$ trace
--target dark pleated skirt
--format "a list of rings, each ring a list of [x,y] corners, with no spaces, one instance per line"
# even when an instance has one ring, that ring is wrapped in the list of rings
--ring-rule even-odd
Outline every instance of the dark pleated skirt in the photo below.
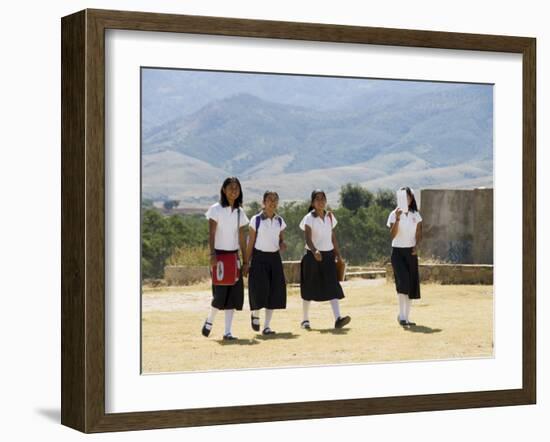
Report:
[[[341,285],[337,278],[337,274],[334,251],[321,252],[322,258],[321,262],[316,261],[312,252],[308,250],[301,260],[301,271],[300,286],[302,299],[313,301],[325,301],[344,298],[344,294]]]
[[[396,288],[397,292],[403,294],[407,294],[410,299],[420,299],[420,289],[418,265],[418,255],[412,255],[412,248],[405,248],[393,247],[392,251],[391,260],[394,273]]]
[[[272,309],[285,309],[287,297],[285,276],[284,275],[282,261],[279,252],[263,252],[254,248],[253,253],[248,282],[249,288],[249,301],[251,310],[258,310],[263,308]]]
[[[233,286],[222,286],[218,285],[216,286],[212,284],[212,293],[213,297],[211,306],[221,310],[230,309],[242,310],[244,302],[244,287],[242,273],[239,279]],[[216,255],[227,253],[233,253],[236,251],[231,251],[215,250]]]

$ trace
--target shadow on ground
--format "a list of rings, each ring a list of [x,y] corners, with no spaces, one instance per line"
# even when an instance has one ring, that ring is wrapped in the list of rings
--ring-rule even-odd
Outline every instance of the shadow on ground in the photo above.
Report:
[[[268,340],[272,340],[285,339],[283,340],[295,339],[299,337],[299,335],[297,335],[291,332],[284,332],[282,333],[278,333],[270,335],[258,335],[257,334],[256,339],[265,341]]]
[[[352,329],[349,328],[345,328],[337,329],[333,328],[323,329],[316,329],[312,328],[311,331],[315,331],[320,333],[321,334],[345,335]]]
[[[240,345],[244,346],[249,345],[256,345],[260,343],[255,339],[245,339],[225,340],[221,339],[216,342],[221,345]]]
[[[436,328],[432,328],[427,326],[417,325],[410,325],[412,326],[404,327],[404,330],[414,333],[417,333],[430,334],[442,332],[442,329]]]

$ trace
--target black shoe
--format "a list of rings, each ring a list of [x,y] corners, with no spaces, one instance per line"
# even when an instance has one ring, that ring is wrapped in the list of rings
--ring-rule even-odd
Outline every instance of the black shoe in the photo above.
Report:
[[[201,330],[203,336],[208,337],[210,333],[212,325],[212,324],[207,321],[206,320],[202,328],[202,332]],[[210,324],[210,329],[206,327],[208,323],[209,326]]]
[[[404,327],[405,327],[410,324],[407,321],[399,319],[399,316],[397,316],[397,320],[399,324],[400,325]]]
[[[223,340],[230,341],[237,340],[238,338],[233,336],[229,333],[230,334],[226,334],[223,336]]]
[[[263,335],[273,335],[277,333],[274,331],[268,327],[269,328],[265,328],[262,332]]]
[[[309,320],[305,320],[301,322],[301,328],[308,330],[311,330],[311,328]]]
[[[408,326],[416,326],[417,324],[413,322],[407,321],[406,322]]]
[[[346,316],[344,317],[339,317],[335,322],[335,328],[342,328],[346,325],[351,321],[351,317],[350,316]]]
[[[251,315],[251,326],[254,331],[259,331],[260,329],[260,325],[259,323],[260,319],[259,317],[257,318]],[[258,324],[255,324],[254,321],[256,319],[258,320]]]

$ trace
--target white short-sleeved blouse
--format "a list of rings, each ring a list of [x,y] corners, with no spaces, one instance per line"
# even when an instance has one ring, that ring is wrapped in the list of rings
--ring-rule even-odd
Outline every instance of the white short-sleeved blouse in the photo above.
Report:
[[[245,226],[250,222],[242,208],[234,209],[230,206],[224,207],[219,203],[212,205],[205,214],[206,218],[214,220],[217,224],[215,236],[215,249],[220,250],[226,250],[231,251],[239,249],[238,232],[237,224],[239,223],[241,227]],[[237,214],[239,210],[240,215]]]
[[[249,226],[254,230],[256,230],[256,226],[257,218],[260,217],[260,222],[257,233],[256,240],[254,247],[255,248],[261,251],[268,252],[275,252],[280,250],[279,243],[280,232],[284,230],[287,226],[283,218],[278,215],[276,215],[271,219],[262,214],[256,214],[251,218]]]
[[[422,218],[419,211],[413,212],[401,213],[400,218],[397,235],[392,239],[392,247],[407,248],[416,246],[416,231],[418,223],[422,222]],[[387,226],[389,227],[396,222],[396,210],[393,210],[388,217]]]
[[[305,231],[305,225],[310,226],[312,233],[312,241],[315,248],[321,251],[329,251],[335,249],[332,240],[332,230],[337,224],[337,220],[333,213],[326,212],[324,218],[314,215],[313,211],[306,214],[298,226]],[[309,251],[309,248],[306,243],[306,247]]]

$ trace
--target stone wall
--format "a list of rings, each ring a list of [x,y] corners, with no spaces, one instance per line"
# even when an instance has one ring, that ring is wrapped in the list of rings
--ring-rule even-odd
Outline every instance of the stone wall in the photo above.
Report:
[[[423,218],[423,239],[419,249],[419,254],[425,259],[432,258],[453,263],[476,264],[493,264],[493,189],[480,188],[471,190],[425,189],[420,191],[420,211]]]
[[[283,269],[285,276],[286,282],[289,284],[300,284],[300,261],[283,261]]]
[[[419,269],[421,282],[437,282],[443,284],[493,284],[493,265],[487,265],[435,264],[420,264]],[[170,286],[187,285],[210,279],[209,267],[179,266],[167,266],[165,269],[165,283]],[[300,280],[300,261],[283,261],[283,266],[286,280],[288,284],[299,284]],[[386,278],[388,282],[393,282],[393,270],[390,263],[385,268]],[[371,269],[372,277],[383,277],[383,269]],[[346,274],[346,280],[350,277],[354,276],[353,272]],[[364,278],[369,276],[361,275],[360,277]]]
[[[180,285],[186,285],[210,279],[210,271],[208,266],[166,266],[164,270],[164,279],[167,285],[175,286]],[[283,267],[287,283],[292,284],[296,284],[300,282],[300,261],[283,261]]]
[[[419,264],[419,274],[421,283],[432,282],[443,284],[480,284],[493,285],[493,265],[465,264]],[[386,281],[393,283],[394,279],[393,269],[390,263],[386,267]]]

